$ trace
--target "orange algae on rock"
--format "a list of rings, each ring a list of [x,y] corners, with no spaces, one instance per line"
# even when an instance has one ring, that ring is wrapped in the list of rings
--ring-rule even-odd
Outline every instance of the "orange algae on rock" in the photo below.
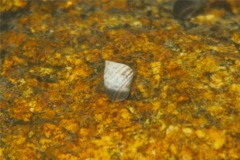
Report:
[[[4,22],[0,47],[1,56],[0,99],[0,119],[2,142],[1,140],[0,157],[6,159],[137,159],[239,159],[239,127],[240,97],[239,73],[240,68],[239,53],[239,39],[238,22],[239,4],[232,0],[228,0],[232,14],[227,9],[215,7],[206,9],[199,15],[181,23],[172,17],[170,9],[172,2],[168,0],[150,1],[128,1],[124,0],[108,1],[69,0],[56,2],[48,0],[41,0],[37,3],[29,2],[21,2],[21,7],[15,1],[0,1],[6,6],[1,13],[8,15],[8,12],[16,11],[16,15]],[[105,59],[129,64],[136,74],[132,82],[131,96],[123,102],[117,103],[110,102],[105,94],[103,84],[103,72]],[[17,12],[21,8],[27,11]]]
[[[0,7],[0,12],[4,13],[5,12],[12,11],[16,11],[25,7],[28,3],[28,1],[18,0],[14,0],[10,1],[6,0],[2,0],[0,1],[1,9]]]

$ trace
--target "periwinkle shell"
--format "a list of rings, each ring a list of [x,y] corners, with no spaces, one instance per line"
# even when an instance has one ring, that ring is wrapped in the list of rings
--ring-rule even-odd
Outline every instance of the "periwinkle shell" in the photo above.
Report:
[[[208,0],[177,0],[174,4],[173,8],[173,12],[174,16],[180,19],[185,19],[183,20],[191,18],[193,16],[204,7],[207,1]]]
[[[130,92],[131,83],[134,75],[133,70],[128,66],[124,64],[111,61],[105,61],[104,78],[104,84],[108,98],[112,101],[116,101],[115,102],[124,100],[129,96]]]

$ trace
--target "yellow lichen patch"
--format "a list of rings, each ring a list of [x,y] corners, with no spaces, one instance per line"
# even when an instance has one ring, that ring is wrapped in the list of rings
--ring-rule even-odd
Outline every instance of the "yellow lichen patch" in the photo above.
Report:
[[[96,63],[100,61],[101,58],[102,60],[101,55],[101,51],[96,49],[88,51],[86,51],[84,53],[85,57],[87,62]]]
[[[7,59],[4,61],[4,63],[2,67],[3,67],[3,69],[5,69],[6,70],[1,73],[2,76],[7,76],[9,74],[9,69],[7,69],[13,66],[13,61]],[[6,69],[5,68],[6,68]]]
[[[61,129],[56,126],[56,125],[48,123],[47,123],[42,126],[42,131],[41,131],[43,135],[40,140],[39,142],[40,146],[40,150],[45,151],[50,147],[56,145],[61,145],[63,144],[63,140],[66,136]]]
[[[0,148],[0,158],[4,160],[6,160],[6,159],[3,152],[4,152],[4,149],[2,148]]]
[[[218,88],[220,88],[224,85],[226,85],[230,83],[233,78],[227,71],[219,71],[219,72],[212,75],[211,78],[210,86],[214,88],[220,89]]]
[[[16,99],[16,102],[15,100],[14,104],[9,110],[11,117],[15,118],[16,119],[25,121],[29,121],[32,115],[32,109],[35,105],[27,101],[27,99]]]
[[[150,64],[150,68],[152,73],[151,78],[152,76],[152,80],[153,86],[151,87],[155,89],[159,87],[161,79],[160,80],[162,72],[161,65],[162,65],[161,62],[153,62],[151,63]]]
[[[211,128],[213,129],[208,130],[207,138],[206,138],[209,143],[210,143],[212,148],[216,150],[218,150],[223,147],[226,142],[226,131],[222,130],[224,131],[218,131],[218,130]]]
[[[211,46],[210,49],[213,49],[211,50],[216,51],[220,53],[229,54],[238,54],[239,53],[236,49],[234,45],[230,45],[226,46],[224,44],[220,44],[216,46]]]
[[[47,138],[41,138],[39,141],[39,145],[40,145],[39,149],[42,151],[46,151],[52,144],[53,146],[52,140]]]
[[[217,137],[219,138],[215,138],[213,145],[213,148],[217,150],[221,148],[225,143],[226,139],[225,141],[225,137]]]
[[[46,123],[45,125],[44,123],[43,130],[43,134],[46,135],[44,136],[48,138],[53,137],[57,139],[55,140],[60,139],[61,139],[65,136],[61,130],[56,126],[52,124],[48,123]]]
[[[182,128],[182,132],[188,137],[191,136],[191,135],[193,132],[191,128]]]
[[[197,127],[201,126],[199,127],[204,126],[207,124],[207,119],[206,118],[202,116],[203,117],[200,117],[194,120],[192,124],[193,124],[193,126]]]
[[[231,39],[235,42],[235,43],[240,44],[240,36],[239,32],[234,32],[232,35]]]
[[[113,51],[113,50],[106,48],[105,47],[102,51],[102,56],[104,60],[110,60],[113,54],[114,54]]]
[[[232,84],[229,88],[229,90],[232,92],[234,92],[239,95],[240,93],[240,84],[237,84],[236,83]]]
[[[79,129],[79,127],[76,121],[72,120],[64,119],[60,121],[60,126],[64,128],[68,131],[74,133],[76,133]]]
[[[28,3],[27,1],[17,0],[7,1],[9,0],[1,0],[0,5],[1,5],[0,12],[16,11],[25,7]]]
[[[170,150],[172,154],[176,155],[178,152],[177,147],[173,144],[170,145]]]
[[[195,132],[198,138],[203,138],[207,135],[206,134],[203,130],[196,130],[196,132]]]
[[[208,56],[206,57],[202,57],[202,58],[197,60],[196,62],[197,66],[196,66],[198,71],[203,72],[215,72],[219,70],[220,69],[216,61],[213,57]]]
[[[111,113],[112,113],[109,118],[113,121],[111,123],[109,120],[110,125],[112,123],[117,126],[120,127],[126,127],[131,125],[131,116],[128,110],[124,108],[120,109],[113,109]],[[106,122],[108,122],[107,120]]]
[[[221,117],[222,114],[223,116],[225,111],[226,112],[222,106],[209,106],[209,108],[208,106],[206,110],[213,116],[216,117]]]
[[[6,157],[13,159],[18,159],[20,156],[23,159],[28,159],[30,157],[35,158],[39,158],[39,154],[38,154],[36,149],[33,143],[31,143],[27,141],[25,136],[21,135],[16,135],[9,137],[9,136],[3,139],[4,142],[9,144],[5,151],[7,151],[9,153]]]
[[[184,147],[180,153],[179,157],[182,159],[186,160],[190,160],[194,159],[194,156],[192,152],[188,147]]]
[[[179,132],[180,128],[177,126],[170,125],[167,129],[166,132],[167,136],[172,136],[170,135],[175,134]]]
[[[91,70],[90,69],[83,66],[80,66],[76,68],[70,70],[69,75],[69,77],[68,77],[70,81],[79,80],[77,79],[85,78],[90,75]]]
[[[72,7],[77,4],[77,0],[69,0],[65,1],[62,1],[58,2],[58,4],[59,8],[64,9],[66,9]]]
[[[16,56],[13,56],[12,59],[17,65],[23,65],[24,64],[24,60]]]
[[[219,15],[222,15],[226,12],[223,10],[221,11],[217,10],[213,10],[215,11],[210,11],[212,12],[205,15],[203,15],[197,16],[195,21],[198,23],[205,23],[205,24],[207,23],[208,25],[212,25],[216,23],[217,22],[217,18]],[[217,16],[216,15],[216,14],[220,14]]]
[[[32,33],[45,32],[48,30],[50,25],[52,24],[50,20],[49,22],[50,18],[50,15],[49,14],[45,14],[39,17],[36,16],[37,13],[33,12],[34,13],[30,14],[29,19],[29,28]]]
[[[57,159],[62,160],[78,160],[79,158],[73,155],[69,154],[62,154],[62,153],[58,155],[57,158]]]

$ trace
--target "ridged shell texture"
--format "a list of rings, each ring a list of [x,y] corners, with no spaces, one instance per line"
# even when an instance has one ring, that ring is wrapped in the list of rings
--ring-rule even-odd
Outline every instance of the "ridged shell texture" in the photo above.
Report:
[[[128,66],[124,64],[111,61],[105,61],[104,78],[104,84],[108,98],[112,101],[122,101],[126,99],[129,96],[131,84],[133,77],[134,74],[132,69]]]

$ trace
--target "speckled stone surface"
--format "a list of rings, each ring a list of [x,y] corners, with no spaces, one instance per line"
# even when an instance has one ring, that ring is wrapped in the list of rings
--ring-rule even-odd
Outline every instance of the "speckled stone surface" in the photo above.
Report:
[[[25,159],[65,159],[69,160],[112,159],[134,159],[138,160],[161,159],[175,160],[180,159],[190,160],[195,159],[240,159],[240,31],[240,2],[233,0],[226,0],[227,7],[212,0],[203,9],[187,20],[179,20],[173,16],[172,8],[175,1],[169,0],[69,0],[62,1],[42,0],[37,1],[1,0],[0,42],[0,127],[0,158],[4,160]],[[104,62],[107,60],[126,64],[134,70],[134,77],[129,98],[122,102],[110,102],[106,94],[103,83]]]

